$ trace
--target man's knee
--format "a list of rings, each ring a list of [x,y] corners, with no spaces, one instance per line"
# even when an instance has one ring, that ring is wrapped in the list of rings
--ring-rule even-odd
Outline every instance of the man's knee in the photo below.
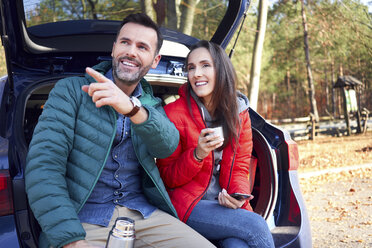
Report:
[[[151,243],[154,247],[175,247],[179,248],[202,247],[204,248],[215,247],[214,245],[201,235],[193,229],[178,219],[162,211],[156,211],[150,217],[147,221],[146,225],[141,224],[139,227],[138,236],[136,232],[136,237],[138,240],[136,247],[142,247],[147,246]],[[151,231],[152,235],[149,235]]]

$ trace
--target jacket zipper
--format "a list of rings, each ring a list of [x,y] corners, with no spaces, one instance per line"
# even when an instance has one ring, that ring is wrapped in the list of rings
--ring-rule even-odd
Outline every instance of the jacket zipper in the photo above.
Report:
[[[152,181],[156,188],[159,193],[162,197],[166,203],[168,207],[174,215],[176,217],[178,217],[178,215],[176,211],[173,206],[174,205],[170,205],[169,202],[164,194],[164,193],[159,187],[158,182],[157,184],[152,175],[147,169],[146,167],[142,165],[143,163],[140,156],[138,156],[136,147],[138,146],[136,145],[134,145],[134,150],[136,154],[138,160],[140,164],[143,169],[147,174]],[[133,129],[131,129],[131,133],[133,142],[133,144],[138,144],[137,139],[138,138],[134,135],[133,134]]]
[[[194,205],[196,202],[197,201],[203,197],[208,189],[210,184],[213,173],[213,162],[212,163],[212,168],[208,183],[207,187],[204,189],[203,193],[196,198],[189,207],[186,212],[184,216],[183,217],[183,221],[185,221],[185,217],[186,217],[188,213]],[[212,161],[214,161],[214,153],[212,153],[212,159],[213,159]]]
[[[226,189],[227,192],[228,190],[230,185],[232,174],[233,169],[234,165],[235,158],[236,154],[236,151],[234,151],[234,154],[231,166],[230,167],[230,173],[228,183]]]
[[[234,154],[232,163],[230,169],[230,173],[228,183],[226,190],[228,191],[230,185],[232,174],[233,169],[235,160],[236,152],[237,148],[234,149]],[[239,130],[238,138],[240,137],[241,131],[241,127]]]

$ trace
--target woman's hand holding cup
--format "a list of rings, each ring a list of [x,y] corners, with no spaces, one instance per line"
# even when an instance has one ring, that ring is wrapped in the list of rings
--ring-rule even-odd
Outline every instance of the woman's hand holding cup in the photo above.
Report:
[[[201,160],[208,156],[209,153],[223,145],[224,139],[223,134],[222,127],[218,127],[216,128],[207,128],[202,130],[199,136],[198,140],[198,144],[195,150],[195,155],[197,159],[201,159]]]

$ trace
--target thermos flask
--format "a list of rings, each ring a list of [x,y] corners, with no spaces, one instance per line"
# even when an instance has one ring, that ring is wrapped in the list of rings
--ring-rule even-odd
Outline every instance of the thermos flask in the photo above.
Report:
[[[134,248],[135,234],[134,220],[131,219],[126,217],[118,217],[115,222],[114,226],[113,226],[111,231],[110,231],[106,245],[106,248]]]

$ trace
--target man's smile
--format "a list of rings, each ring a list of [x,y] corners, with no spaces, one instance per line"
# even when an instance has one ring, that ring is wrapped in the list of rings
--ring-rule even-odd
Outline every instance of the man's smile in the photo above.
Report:
[[[132,59],[125,58],[121,58],[120,60],[119,58],[120,63],[124,66],[127,67],[136,68],[140,67],[141,63],[138,62]]]

